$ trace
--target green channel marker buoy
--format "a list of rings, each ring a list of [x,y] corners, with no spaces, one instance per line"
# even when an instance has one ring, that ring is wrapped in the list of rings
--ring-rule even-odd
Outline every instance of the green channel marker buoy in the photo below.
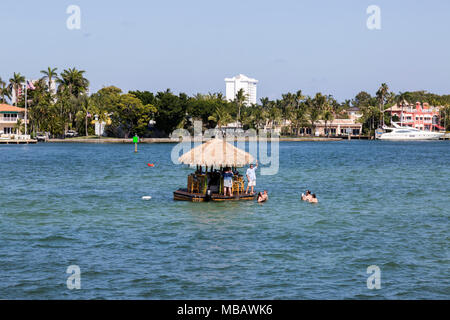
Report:
[[[133,138],[133,142],[135,145],[135,151],[133,152],[137,153],[137,145],[139,141],[139,137],[138,136],[134,136]]]

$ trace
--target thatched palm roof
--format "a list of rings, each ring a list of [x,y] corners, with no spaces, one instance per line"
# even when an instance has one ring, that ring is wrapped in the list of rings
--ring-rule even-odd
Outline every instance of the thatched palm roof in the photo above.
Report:
[[[182,155],[178,160],[181,163],[190,165],[211,166],[219,167],[222,166],[233,166],[240,167],[255,161],[252,155],[242,150],[223,140],[215,138],[206,142],[199,146]]]

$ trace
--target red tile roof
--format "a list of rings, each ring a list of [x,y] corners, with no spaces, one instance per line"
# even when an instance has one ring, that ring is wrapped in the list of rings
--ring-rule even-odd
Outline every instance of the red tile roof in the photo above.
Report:
[[[18,107],[12,106],[5,104],[0,104],[0,112],[25,112],[25,110],[24,108],[20,108]]]

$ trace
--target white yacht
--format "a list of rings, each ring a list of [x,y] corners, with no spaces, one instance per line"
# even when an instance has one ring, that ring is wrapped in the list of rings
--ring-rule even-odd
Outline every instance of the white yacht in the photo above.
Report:
[[[444,135],[444,133],[428,131],[421,130],[414,128],[401,126],[394,122],[392,122],[393,127],[383,127],[383,132],[376,135],[376,138],[382,140],[437,140]]]

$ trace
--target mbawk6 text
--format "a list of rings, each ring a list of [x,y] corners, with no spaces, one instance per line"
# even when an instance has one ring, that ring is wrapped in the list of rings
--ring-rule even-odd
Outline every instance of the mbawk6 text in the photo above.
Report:
[[[272,305],[250,305],[252,304],[244,305],[233,304],[225,305],[221,305],[221,310],[215,309],[211,307],[199,306],[189,306],[186,304],[182,307],[178,307],[177,314],[180,315],[199,315],[208,318],[211,314],[221,312],[222,315],[272,315]]]
[[[225,315],[268,315],[272,314],[272,305],[238,305],[235,304],[231,305],[222,305],[222,314]]]

